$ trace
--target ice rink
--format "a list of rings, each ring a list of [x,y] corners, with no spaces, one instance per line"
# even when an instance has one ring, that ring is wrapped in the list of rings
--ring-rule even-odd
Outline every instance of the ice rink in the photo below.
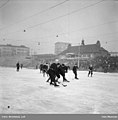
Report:
[[[88,71],[78,71],[78,74],[79,80],[75,80],[72,71],[67,72],[66,74],[66,78],[71,82],[67,83],[67,87],[63,87],[61,84],[60,87],[55,87],[46,82],[48,78],[47,76],[45,77],[41,74],[39,70],[33,69],[28,69],[24,68],[18,72],[16,72],[16,68],[6,68],[0,67],[0,113],[3,114],[118,114],[118,73],[108,73],[94,72],[93,77],[88,77],[87,75]],[[60,78],[61,83],[62,82],[62,78]]]

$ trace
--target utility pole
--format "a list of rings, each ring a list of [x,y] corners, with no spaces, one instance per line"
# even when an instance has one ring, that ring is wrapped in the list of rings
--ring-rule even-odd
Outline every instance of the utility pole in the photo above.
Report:
[[[80,65],[80,44],[79,42],[78,49],[78,68]]]
[[[32,63],[31,67],[33,67],[33,59],[34,61],[33,49],[31,49],[31,65]]]

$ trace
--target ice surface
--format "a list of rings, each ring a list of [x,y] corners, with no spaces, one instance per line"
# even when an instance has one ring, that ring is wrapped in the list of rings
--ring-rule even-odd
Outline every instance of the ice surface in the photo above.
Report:
[[[66,78],[71,82],[67,83],[67,87],[59,86],[61,87],[55,87],[50,85],[45,81],[49,78],[47,76],[43,77],[39,70],[32,69],[28,69],[24,68],[18,72],[16,72],[16,68],[6,68],[0,67],[0,113],[3,114],[118,114],[118,73],[108,73],[94,72],[93,77],[88,77],[87,75],[88,71],[78,71],[78,74],[79,80],[74,80],[74,76],[72,71],[70,71],[66,74]],[[60,78],[61,83],[62,82],[62,78]],[[7,107],[10,106],[9,108]]]

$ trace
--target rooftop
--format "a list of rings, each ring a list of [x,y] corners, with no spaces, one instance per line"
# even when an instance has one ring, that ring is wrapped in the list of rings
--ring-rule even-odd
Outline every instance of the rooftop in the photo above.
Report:
[[[90,44],[86,45],[74,46],[72,46],[68,47],[68,48],[59,54],[59,55],[63,55],[67,53],[71,53],[78,54],[78,51],[80,54],[89,53],[98,53],[102,51],[108,52],[106,51],[108,50],[106,50],[102,47],[101,47],[96,44]]]
[[[29,48],[24,45],[22,45],[18,46],[9,44],[5,45],[0,44],[0,47],[16,47],[25,48]]]

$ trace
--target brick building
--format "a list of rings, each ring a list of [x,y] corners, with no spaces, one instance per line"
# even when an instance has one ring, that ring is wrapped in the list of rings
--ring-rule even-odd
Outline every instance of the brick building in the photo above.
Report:
[[[16,46],[9,44],[5,45],[0,45],[0,57],[5,56],[18,56],[16,55],[21,56],[28,56],[30,51],[31,50],[27,47],[23,45],[19,46]]]
[[[74,58],[78,58],[79,55],[79,58],[85,60],[94,58],[98,56],[108,56],[111,54],[109,52],[102,47],[101,46],[100,41],[97,41],[96,44],[90,44],[86,45],[84,44],[84,40],[82,40],[82,42],[80,46],[68,46],[68,48],[59,54],[60,58],[69,58],[67,59],[71,58],[70,59]]]

